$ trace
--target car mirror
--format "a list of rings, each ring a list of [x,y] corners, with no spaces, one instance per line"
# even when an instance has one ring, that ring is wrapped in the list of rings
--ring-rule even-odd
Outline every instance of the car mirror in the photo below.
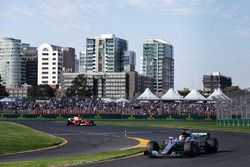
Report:
[[[169,137],[169,140],[172,145],[172,143],[173,137]]]

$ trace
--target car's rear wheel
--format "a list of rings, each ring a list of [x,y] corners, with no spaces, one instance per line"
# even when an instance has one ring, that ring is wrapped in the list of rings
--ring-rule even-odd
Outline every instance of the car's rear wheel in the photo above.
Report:
[[[197,149],[194,143],[192,142],[186,142],[184,145],[184,154],[182,154],[186,157],[192,157],[196,156],[198,150]]]
[[[219,144],[217,139],[215,138],[207,138],[205,142],[205,151],[208,153],[213,153],[218,152],[218,150]]]

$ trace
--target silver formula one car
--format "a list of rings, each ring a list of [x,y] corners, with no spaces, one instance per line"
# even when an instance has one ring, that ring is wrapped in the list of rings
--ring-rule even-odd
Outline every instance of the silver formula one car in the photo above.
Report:
[[[186,130],[184,130],[180,135],[178,138],[169,137],[169,139],[164,141],[161,147],[159,145],[156,141],[150,141],[147,145],[147,150],[143,152],[145,156],[148,156],[152,158],[163,157],[193,157],[201,153],[213,153],[218,152],[218,150],[219,144],[217,139],[215,138],[210,138],[210,134],[208,133],[199,133],[201,132],[195,133],[191,133]]]

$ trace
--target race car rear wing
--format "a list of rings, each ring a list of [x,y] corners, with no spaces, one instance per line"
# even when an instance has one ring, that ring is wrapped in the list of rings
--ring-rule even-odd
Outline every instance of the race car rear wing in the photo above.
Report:
[[[210,133],[191,133],[192,136],[197,137],[208,137],[209,138],[210,137]]]

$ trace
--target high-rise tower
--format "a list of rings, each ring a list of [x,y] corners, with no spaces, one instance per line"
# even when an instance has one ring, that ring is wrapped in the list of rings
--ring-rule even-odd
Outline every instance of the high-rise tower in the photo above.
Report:
[[[155,79],[154,84],[154,91],[159,94],[161,94],[167,92],[169,88],[173,88],[174,86],[174,61],[173,46],[165,41],[160,39],[148,39],[143,45],[143,53],[142,66],[142,70],[143,74],[153,77]]]

